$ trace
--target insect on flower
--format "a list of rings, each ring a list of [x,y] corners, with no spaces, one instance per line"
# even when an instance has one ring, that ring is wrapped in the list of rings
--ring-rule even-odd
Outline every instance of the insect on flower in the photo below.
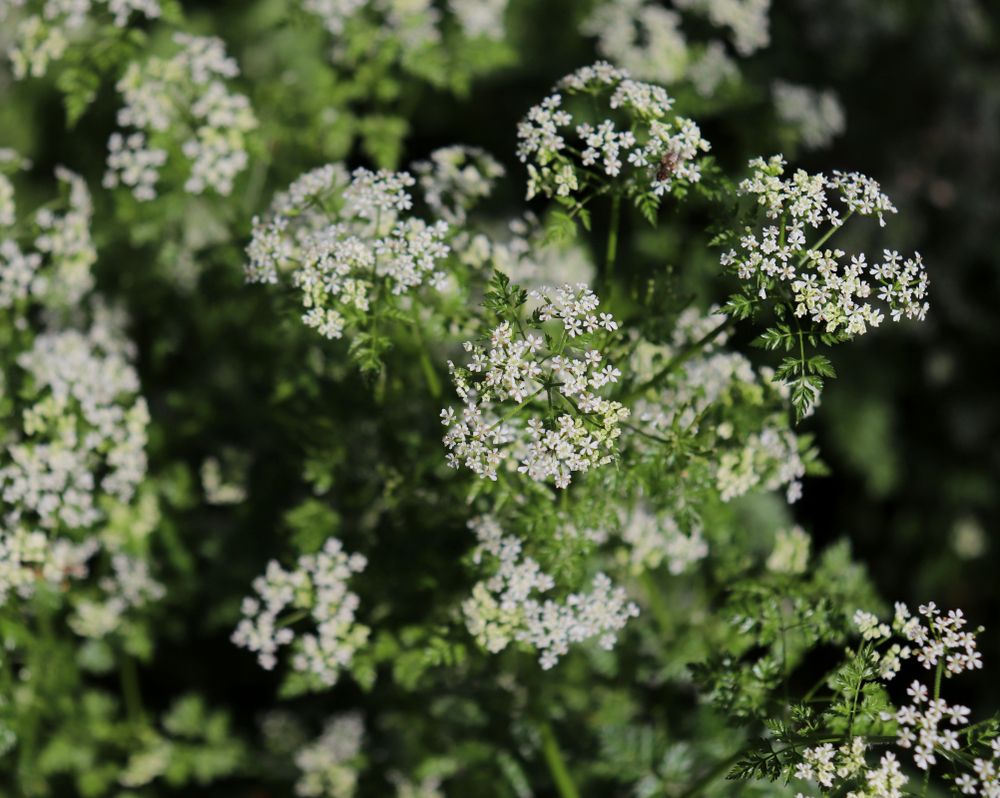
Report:
[[[664,152],[660,159],[656,174],[656,180],[660,182],[666,181],[676,171],[678,164],[678,155],[674,152],[669,150]]]

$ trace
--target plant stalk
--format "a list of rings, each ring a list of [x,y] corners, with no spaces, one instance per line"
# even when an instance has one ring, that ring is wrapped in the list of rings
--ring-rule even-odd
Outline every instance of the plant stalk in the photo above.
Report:
[[[580,798],[580,794],[571,777],[557,739],[549,723],[545,721],[538,725],[542,740],[542,751],[554,783],[561,798]]]

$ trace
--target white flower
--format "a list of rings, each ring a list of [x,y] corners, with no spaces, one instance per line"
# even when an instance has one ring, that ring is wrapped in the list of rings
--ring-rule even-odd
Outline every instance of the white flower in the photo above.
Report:
[[[557,84],[556,91],[529,111],[518,127],[518,158],[528,166],[529,180],[528,199],[540,192],[548,196],[571,196],[594,183],[595,175],[618,179],[628,195],[639,195],[652,191],[658,197],[678,186],[698,182],[701,177],[699,157],[711,148],[692,120],[670,114],[673,100],[662,87],[632,79],[627,72],[606,62],[598,62],[568,75]],[[579,120],[565,108],[564,95],[570,98],[579,94],[593,95],[605,103],[610,115],[624,117],[625,125],[608,117],[595,123]],[[570,145],[581,152],[578,159],[571,154]]]
[[[491,565],[491,575],[475,585],[471,596],[462,606],[468,629],[485,648],[494,653],[501,651],[513,640],[537,649],[541,668],[548,669],[554,667],[572,644],[594,639],[605,649],[613,648],[617,634],[630,618],[638,616],[638,607],[628,600],[623,588],[614,587],[607,576],[599,573],[593,578],[590,592],[569,594],[562,602],[540,597],[555,588],[555,581],[543,571],[535,560],[523,555],[521,541],[512,536],[506,536],[494,517],[482,516],[468,522],[480,542],[473,554],[474,563]]]
[[[258,126],[246,96],[229,91],[225,82],[239,74],[236,62],[226,55],[221,39],[176,33],[173,40],[178,51],[170,58],[154,57],[130,64],[117,86],[126,103],[118,112],[118,125],[135,130],[126,134],[115,132],[109,139],[108,169],[104,178],[104,187],[127,186],[138,201],[154,200],[160,169],[166,164],[168,143],[180,148],[190,169],[184,184],[185,191],[198,195],[210,190],[226,197],[233,191],[235,178],[248,166],[247,135]]]
[[[301,748],[295,755],[295,764],[301,774],[295,785],[295,795],[307,798],[351,798],[354,794],[358,776],[358,758],[361,752],[364,738],[364,725],[359,715],[352,713],[333,717],[327,721],[322,735]]]
[[[923,320],[927,311],[928,276],[918,253],[904,260],[897,252],[885,250],[882,263],[869,264],[862,254],[845,261],[846,251],[821,247],[823,238],[809,245],[807,232],[829,224],[828,234],[844,223],[840,211],[830,203],[837,199],[849,213],[876,217],[884,225],[884,214],[897,211],[876,182],[860,174],[834,172],[832,177],[797,170],[790,178],[783,178],[785,162],[779,155],[766,162],[760,159],[751,160],[752,175],[740,183],[741,192],[756,199],[767,220],[759,230],[748,227],[739,243],[740,250],[731,249],[720,258],[721,264],[757,288],[762,297],[782,284],[791,293],[793,314],[822,326],[827,333],[841,332],[854,337],[882,324],[884,311],[870,301],[875,293],[895,322],[903,318]]]
[[[440,292],[446,281],[441,266],[452,250],[446,242],[453,232],[446,221],[431,223],[404,215],[414,203],[408,190],[416,179],[407,172],[373,171],[359,168],[349,175],[338,163],[307,172],[274,199],[268,217],[254,219],[246,272],[248,281],[277,283],[281,274],[291,271],[291,284],[300,290],[304,311],[302,321],[327,338],[341,338],[348,329],[366,325],[372,302],[393,303],[396,296],[411,295],[424,287]]]
[[[369,629],[354,620],[360,598],[348,589],[349,577],[364,570],[367,563],[362,555],[345,553],[339,540],[330,537],[318,553],[299,557],[295,571],[287,571],[275,560],[270,561],[263,575],[253,581],[254,596],[244,599],[242,610],[244,616],[231,637],[234,643],[257,654],[260,665],[268,671],[276,666],[278,649],[293,644],[292,668],[309,675],[314,683],[324,687],[335,685],[343,669],[349,665],[356,651],[367,641]],[[299,635],[279,616],[289,608],[306,611],[315,629]]]
[[[621,423],[629,413],[619,402],[604,399],[599,393],[622,376],[613,366],[604,364],[590,337],[600,331],[612,331],[616,326],[610,315],[598,313],[599,300],[585,284],[559,286],[532,291],[540,323],[553,325],[558,332],[554,351],[544,346],[543,335],[502,322],[493,330],[487,345],[465,344],[472,357],[463,369],[450,364],[456,390],[465,407],[460,414],[450,413],[442,417],[448,428],[443,440],[449,451],[448,464],[455,468],[464,466],[483,478],[497,480],[499,467],[506,461],[535,481],[550,481],[560,488],[568,487],[573,475],[609,463],[613,459]]]

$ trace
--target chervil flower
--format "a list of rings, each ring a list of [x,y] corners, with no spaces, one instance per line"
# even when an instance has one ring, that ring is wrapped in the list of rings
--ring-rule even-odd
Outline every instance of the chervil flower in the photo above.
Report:
[[[363,571],[368,561],[360,554],[347,554],[339,540],[330,537],[319,552],[299,557],[295,570],[287,571],[276,561],[269,561],[264,574],[253,581],[254,596],[245,598],[242,607],[243,617],[231,637],[235,644],[256,653],[260,665],[269,671],[275,667],[279,648],[291,645],[293,649],[292,666],[295,671],[308,675],[314,685],[328,687],[336,684],[343,669],[349,665],[354,653],[367,641],[369,629],[354,620],[360,599],[348,587],[349,577]],[[285,625],[282,613],[290,609],[305,610],[312,623],[312,630],[298,635],[290,625]]]
[[[110,23],[119,28],[127,28],[133,16],[155,19],[162,15],[159,0],[78,0],[71,2],[56,0],[4,0],[0,5],[0,21],[14,33],[7,40],[10,44],[6,54],[10,59],[15,79],[45,76],[50,64],[59,61],[75,46],[85,47],[93,43],[88,39],[95,28],[99,30]]]
[[[480,542],[473,555],[474,563],[488,566],[493,573],[474,587],[470,598],[462,604],[468,629],[485,648],[494,653],[501,651],[514,640],[538,650],[541,667],[546,670],[555,666],[560,658],[568,653],[570,645],[596,638],[601,648],[612,649],[617,635],[630,618],[638,616],[638,606],[628,601],[623,588],[613,586],[606,574],[596,574],[590,592],[569,594],[563,601],[540,598],[555,589],[555,580],[543,571],[535,560],[523,555],[523,544],[515,537],[506,535],[493,517],[483,516],[468,522]]]
[[[790,296],[789,308],[796,317],[808,319],[828,332],[856,337],[883,323],[886,310],[894,322],[902,318],[923,320],[927,311],[928,277],[919,254],[904,259],[898,252],[885,250],[881,262],[870,264],[864,255],[854,255],[848,261],[844,250],[824,247],[825,240],[852,214],[877,217],[884,226],[884,215],[897,211],[876,182],[860,174],[835,172],[829,177],[797,170],[790,178],[783,178],[785,162],[779,155],[766,162],[760,158],[751,161],[752,175],[740,183],[740,192],[755,199],[766,220],[759,229],[747,226],[737,248],[724,253],[719,262],[753,287],[762,299],[786,291]],[[828,225],[827,233],[810,244],[810,233]],[[843,216],[835,201],[847,213]],[[870,301],[877,298],[883,307]]]
[[[327,338],[340,338],[349,330],[368,326],[374,310],[396,305],[397,297],[414,295],[425,288],[440,292],[447,279],[441,265],[452,250],[447,242],[453,231],[445,221],[430,223],[407,214],[414,204],[409,190],[416,181],[408,172],[371,171],[359,168],[349,175],[338,163],[311,171],[294,182],[287,191],[276,196],[265,219],[255,218],[246,271],[248,281],[277,283],[280,275],[290,272],[292,285],[299,289],[305,311],[301,320]]]
[[[586,471],[612,461],[621,423],[629,411],[618,402],[602,398],[601,392],[620,378],[620,371],[606,363],[594,343],[618,327],[611,315],[600,313],[598,298],[585,284],[534,290],[538,323],[557,330],[554,348],[547,347],[541,330],[526,329],[521,323],[500,322],[484,344],[465,343],[471,358],[463,368],[450,364],[457,393],[464,403],[462,413],[446,412],[441,416],[447,428],[443,441],[449,450],[448,462],[453,468],[466,467],[483,478],[497,480],[499,468],[505,463],[536,481],[550,481],[560,488],[568,487],[574,473]]]
[[[176,33],[173,40],[177,50],[171,58],[152,57],[143,62],[133,62],[116,86],[126,102],[117,115],[119,125],[134,132],[114,132],[109,140],[108,170],[104,178],[104,187],[126,186],[140,202],[155,198],[159,172],[167,161],[168,153],[179,149],[185,158],[188,172],[184,187],[187,192],[197,195],[210,191],[226,196],[232,192],[236,178],[248,165],[247,136],[258,126],[247,97],[229,90],[226,82],[240,74],[236,62],[226,55],[221,39]]]
[[[548,196],[572,196],[607,179],[630,196],[647,195],[657,197],[700,180],[701,174],[698,158],[710,148],[694,121],[671,114],[673,100],[662,87],[632,79],[626,71],[598,61],[565,77],[557,85],[554,93],[530,110],[518,127],[518,158],[528,166],[529,178],[528,198],[540,192]],[[583,120],[568,110],[569,103],[576,95],[592,95],[602,101],[613,118],[594,121]]]

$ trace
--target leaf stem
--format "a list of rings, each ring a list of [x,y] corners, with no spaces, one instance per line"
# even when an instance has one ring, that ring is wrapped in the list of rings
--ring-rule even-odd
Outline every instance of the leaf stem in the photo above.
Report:
[[[542,752],[550,773],[561,798],[580,798],[580,794],[573,782],[557,739],[549,723],[545,721],[538,726],[542,742]]]
[[[622,401],[627,401],[636,398],[650,388],[654,387],[677,367],[696,354],[708,343],[712,341],[725,330],[735,324],[735,320],[728,315],[723,321],[699,339],[672,358],[657,372],[648,380],[632,389],[624,395]]]
[[[127,716],[132,723],[139,723],[143,721],[144,715],[143,705],[135,660],[132,656],[126,654],[123,658],[120,670],[120,676],[122,692]]]
[[[603,279],[605,284],[609,283],[614,271],[615,262],[617,257],[618,240],[621,214],[621,195],[616,191],[611,197],[609,224]]]
[[[414,305],[413,320],[413,326],[417,347],[419,351],[419,360],[429,389],[435,401],[440,401],[442,397],[442,388],[440,380],[430,359],[428,352],[428,345],[417,312],[416,304]]]

